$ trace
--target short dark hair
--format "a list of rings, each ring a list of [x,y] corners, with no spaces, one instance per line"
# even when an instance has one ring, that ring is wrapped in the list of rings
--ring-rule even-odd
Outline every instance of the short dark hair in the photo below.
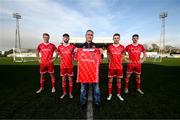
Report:
[[[43,33],[43,36],[47,36],[49,37],[51,36],[47,33]]]
[[[114,37],[115,36],[119,36],[120,38],[120,34],[118,33],[116,33],[112,36]]]
[[[63,37],[66,37],[64,36],[69,37],[69,34],[65,33],[64,35],[63,33]]]
[[[90,30],[90,29],[86,31],[86,35],[87,33],[88,32],[92,32],[94,34],[93,30]]]
[[[136,37],[140,37],[139,36],[138,34],[134,34],[132,37],[132,38]]]

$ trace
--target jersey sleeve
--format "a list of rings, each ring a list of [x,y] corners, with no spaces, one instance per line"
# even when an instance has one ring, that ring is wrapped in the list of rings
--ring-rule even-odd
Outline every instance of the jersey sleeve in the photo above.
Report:
[[[54,44],[54,48],[53,46],[55,52],[57,52],[57,48]]]
[[[75,45],[72,45],[73,53],[74,51],[75,47],[76,49]]]
[[[103,55],[104,54],[100,52],[100,49],[98,49],[99,59],[100,63],[102,61],[104,57]]]
[[[75,53],[74,56],[74,60],[77,61],[78,61],[78,59],[79,47],[78,49]]]
[[[125,52],[128,52],[129,46],[126,46],[125,48]]]
[[[100,48],[97,48],[95,49],[97,54],[97,58],[101,61],[102,59],[101,55]]]
[[[40,46],[42,45],[40,44],[39,44],[36,50],[39,51],[41,50]]]
[[[107,57],[109,61],[110,58],[110,44],[107,49]]]
[[[146,51],[146,50],[142,44],[141,48],[143,53],[147,52]]]
[[[57,51],[60,55],[61,52],[60,49],[60,46],[57,47]]]
[[[124,46],[122,46],[123,51],[122,49],[122,55],[125,55],[126,51]]]

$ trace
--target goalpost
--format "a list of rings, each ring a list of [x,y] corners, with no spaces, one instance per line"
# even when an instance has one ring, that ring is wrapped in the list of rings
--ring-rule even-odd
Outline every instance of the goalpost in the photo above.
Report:
[[[158,54],[154,57],[154,61],[152,62],[162,62],[163,54],[163,50],[159,49],[159,50]]]
[[[38,61],[36,60],[35,51],[31,49],[27,49],[21,48],[22,49],[18,48],[13,48],[13,62],[27,62]]]

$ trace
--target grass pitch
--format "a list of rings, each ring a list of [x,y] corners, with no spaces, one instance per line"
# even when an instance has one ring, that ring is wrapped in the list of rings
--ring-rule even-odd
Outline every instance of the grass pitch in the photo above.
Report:
[[[74,99],[72,100],[66,97],[64,100],[60,100],[59,98],[62,93],[61,84],[61,79],[59,76],[59,63],[58,59],[55,63],[56,91],[55,95],[51,93],[51,86],[50,79],[49,75],[46,75],[45,91],[38,95],[34,94],[39,87],[39,66],[37,62],[17,63],[13,63],[11,58],[0,58],[0,83],[0,118],[65,118],[86,119],[86,112],[80,109],[79,98],[80,84],[75,83],[76,79],[76,72],[77,68],[76,63],[74,69],[75,74],[74,81]],[[116,96],[116,85],[114,80],[113,87],[113,96],[110,102],[106,100],[107,94],[107,87],[108,77],[107,79],[108,67],[107,60],[104,60],[100,67],[100,84],[102,103],[100,109],[94,108],[94,117],[95,119],[136,118],[180,118],[180,91],[179,87],[180,81],[179,77],[180,69],[180,59],[176,59],[164,58],[161,63],[153,63],[151,59],[147,59],[147,62],[143,64],[142,69],[142,89],[145,93],[145,95],[140,95],[136,92],[135,87],[135,81],[133,75],[130,80],[129,91],[128,95],[121,93],[125,100],[124,102],[119,101]],[[124,88],[124,78],[122,81],[122,91]],[[126,70],[126,63],[124,63],[124,74]]]

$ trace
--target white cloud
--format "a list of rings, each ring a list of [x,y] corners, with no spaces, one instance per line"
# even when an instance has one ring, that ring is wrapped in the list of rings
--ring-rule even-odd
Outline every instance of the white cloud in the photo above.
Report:
[[[0,3],[0,48],[10,48],[14,47],[15,29],[15,21],[12,17],[12,12],[19,12],[22,16],[22,20],[20,20],[20,26],[21,34],[22,46],[27,48],[36,46],[41,41],[41,37],[43,32],[47,32],[51,34],[51,42],[58,44],[61,39],[61,35],[64,33],[69,33],[73,37],[77,37],[81,36],[83,37],[87,29],[93,29],[95,32],[95,36],[100,37],[111,37],[115,32],[119,32],[122,36],[122,43],[126,45],[131,42],[131,38],[132,34],[137,33],[142,34],[142,43],[148,43],[159,40],[159,33],[150,31],[153,37],[147,34],[151,29],[152,31],[154,25],[152,21],[148,21],[146,18],[135,21],[136,17],[131,14],[132,10],[132,6],[126,3],[121,4],[117,1],[113,0],[112,2],[103,0],[93,0],[89,1],[83,0],[77,0],[76,3],[78,6],[64,4],[59,1],[45,0],[1,0]],[[180,47],[180,44],[175,44],[180,42],[176,40],[180,37],[180,36],[172,34],[167,35],[177,42],[169,42],[170,44],[179,45]],[[115,5],[120,8],[116,9],[109,5]],[[148,28],[150,24],[153,27]],[[66,2],[65,0],[61,2]]]
[[[6,39],[7,41],[15,41],[11,38],[14,38],[15,21],[12,17],[12,13],[15,12],[19,12],[22,16],[22,20],[20,20],[20,26],[22,41],[22,45],[25,47],[31,47],[37,44],[37,39],[39,39],[43,32],[48,32],[51,34],[52,42],[58,44],[60,38],[63,33],[67,32],[73,36],[84,36],[84,34],[87,29],[91,29],[95,30],[100,31],[100,35],[105,35],[106,31],[110,29],[112,25],[110,20],[111,16],[108,17],[104,16],[100,16],[96,14],[90,17],[87,15],[82,14],[82,13],[77,11],[73,8],[70,8],[61,4],[56,4],[58,3],[53,1],[47,0],[26,0],[28,1],[21,0],[17,0],[12,3],[12,1],[3,1],[3,6],[0,8],[4,10],[0,12],[0,14],[5,14],[4,19],[8,20],[7,22],[3,21],[3,30],[5,35],[0,39],[3,44],[4,44],[2,40],[2,39]],[[84,9],[87,13],[87,11],[92,12],[92,13],[97,12],[97,13],[101,11],[106,12],[106,7],[104,1],[100,0],[96,1],[95,0],[90,2],[82,1],[80,2],[82,9]],[[14,29],[9,31],[9,22],[10,21],[11,23],[11,29]],[[12,42],[6,47],[14,46]],[[84,6],[86,5],[90,6],[88,7]],[[8,26],[8,29],[5,28]],[[3,46],[5,45],[1,46],[0,47],[5,47]]]
[[[60,35],[65,32],[76,33],[81,31],[85,31],[85,29],[89,28],[86,18],[77,12],[71,9],[56,3],[55,2],[46,0],[35,1],[23,1],[19,0],[12,3],[12,1],[4,2],[3,3],[4,8],[1,5],[0,14],[1,14],[5,15],[1,19],[9,20],[7,21],[1,21],[1,26],[2,24],[1,30],[3,33],[1,31],[1,36],[0,43],[1,41],[0,47],[6,47],[10,48],[14,46],[14,43],[10,41],[13,41],[15,29],[15,20],[13,20],[12,15],[13,12],[19,12],[22,16],[22,20],[20,20],[20,26],[22,41],[23,46],[26,47],[31,47],[37,44],[37,39],[39,39],[43,32],[48,32],[54,37],[52,37],[52,42],[58,43],[58,40],[54,40],[53,39],[55,38],[57,39],[57,35]],[[9,25],[9,21],[13,22],[13,25],[12,22],[10,27]],[[8,41],[8,46],[6,42],[6,41]],[[27,43],[31,43],[32,44],[27,44]],[[24,42],[27,41],[29,42]]]

